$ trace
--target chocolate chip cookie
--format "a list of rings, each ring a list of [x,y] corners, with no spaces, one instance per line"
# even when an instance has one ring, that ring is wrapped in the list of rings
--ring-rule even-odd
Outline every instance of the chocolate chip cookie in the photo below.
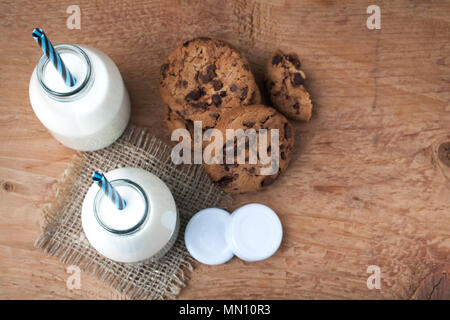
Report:
[[[181,116],[174,112],[170,106],[166,105],[164,105],[164,119],[170,132],[171,132],[177,129],[187,129],[190,133],[192,137],[193,135],[193,125],[192,121],[188,121],[184,120]]]
[[[273,104],[277,109],[290,119],[297,120],[301,120],[310,121],[312,110],[312,105],[309,94],[304,87],[304,83],[306,78],[305,74],[301,69],[301,63],[297,54],[293,53],[285,54],[281,51],[277,49],[267,63],[265,79],[266,86]]]
[[[226,110],[239,106],[255,104],[261,102],[261,95],[247,61],[239,52],[226,43],[220,40],[207,38],[196,38],[181,45],[172,52],[161,67],[159,87],[162,99],[181,119],[193,121],[202,121],[204,129],[214,127],[220,115]]]
[[[205,169],[213,181],[225,191],[231,193],[237,193],[254,192],[265,188],[275,182],[281,173],[285,171],[289,163],[294,146],[294,131],[292,126],[286,118],[286,117],[273,108],[262,105],[254,105],[243,108],[236,108],[228,111],[222,115],[215,127],[222,133],[223,139],[223,143],[222,147],[215,150],[221,150],[222,154],[216,155],[214,151],[210,151],[210,157],[208,158],[208,151],[209,145],[204,150],[205,160],[222,157],[222,164],[215,163],[211,164],[205,163]],[[267,150],[261,150],[259,143],[251,145],[249,136],[245,136],[245,145],[240,140],[228,138],[232,142],[227,144],[226,129],[242,129],[245,133],[249,129],[254,129],[259,141],[261,137],[257,135],[267,129]],[[272,143],[271,138],[274,133],[271,129],[278,129],[279,139],[278,149]],[[226,151],[233,149],[234,162],[230,163],[226,161]],[[278,164],[274,161],[268,164],[266,156],[270,157],[276,156],[275,151],[278,155]],[[241,154],[244,159],[244,163],[238,163],[237,154],[242,148]],[[269,167],[273,168],[272,172],[264,172],[263,168]],[[255,151],[252,156],[251,150]]]

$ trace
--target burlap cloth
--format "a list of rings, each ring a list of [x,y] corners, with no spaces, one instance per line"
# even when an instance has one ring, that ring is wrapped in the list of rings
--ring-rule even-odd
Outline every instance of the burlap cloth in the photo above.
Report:
[[[160,140],[148,134],[145,130],[130,126],[114,144],[104,149],[93,152],[82,152],[76,155],[74,161],[64,174],[56,189],[56,200],[49,206],[44,209],[43,216],[42,233],[35,243],[36,247],[44,249],[48,254],[58,257],[64,263],[77,266],[84,271],[91,272],[106,284],[128,298],[135,299],[158,299],[175,298],[186,283],[185,270],[192,270],[192,259],[186,249],[184,242],[184,230],[189,217],[200,210],[209,207],[221,207],[232,199],[211,183],[201,165],[193,165],[177,168],[172,162],[170,156],[171,148]],[[180,230],[177,241],[167,254],[157,262],[137,265],[123,264],[112,261],[99,254],[89,243],[83,232],[81,222],[81,210],[83,199],[92,181],[91,175],[96,169],[106,172],[119,167],[135,167],[144,169],[158,176],[168,185],[175,199],[180,216]]]

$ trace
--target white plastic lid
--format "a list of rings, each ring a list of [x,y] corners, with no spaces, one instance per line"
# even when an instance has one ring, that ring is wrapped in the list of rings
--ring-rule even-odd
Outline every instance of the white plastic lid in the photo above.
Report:
[[[267,259],[275,253],[281,244],[282,236],[282,226],[278,217],[274,211],[265,205],[254,203],[252,204],[244,205],[233,212],[231,222],[228,226],[226,235],[228,244],[235,255],[241,259],[247,261],[257,261]]]
[[[202,210],[197,213],[192,217],[187,226],[185,232],[185,240],[186,246],[190,254],[199,262],[210,265],[215,265],[227,262],[235,255],[241,259],[247,261],[257,261],[267,259],[275,253],[281,244],[282,236],[282,226],[278,217],[274,211],[265,205],[255,203],[242,206],[230,215],[227,211],[216,208],[210,208]]]
[[[210,208],[199,211],[191,218],[186,227],[185,234],[185,243],[188,250],[193,258],[202,263],[210,265],[215,265],[225,263],[233,257],[233,252],[230,250],[225,237],[226,228],[231,220],[231,215],[225,210],[217,208]]]

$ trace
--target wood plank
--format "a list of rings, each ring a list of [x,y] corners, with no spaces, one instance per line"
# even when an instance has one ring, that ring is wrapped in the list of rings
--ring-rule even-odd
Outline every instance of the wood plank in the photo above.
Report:
[[[382,11],[382,30],[367,30],[366,25],[368,1],[303,0],[299,1],[162,1],[78,1],[81,11],[81,30],[66,29],[67,3],[45,1],[40,4],[23,0],[0,4],[0,27],[8,32],[0,33],[0,287],[0,298],[91,299],[122,297],[89,274],[82,274],[82,289],[70,290],[66,288],[67,267],[32,246],[39,233],[40,209],[51,201],[54,185],[69,163],[74,152],[56,142],[34,116],[28,98],[29,79],[40,53],[31,37],[32,28],[39,26],[46,30],[54,43],[67,42],[91,45],[110,55],[120,69],[132,99],[132,122],[148,128],[155,135],[168,141],[169,133],[164,124],[158,88],[158,70],[165,56],[180,43],[195,36],[205,35],[225,39],[245,53],[261,85],[265,60],[277,48],[296,51],[302,60],[315,109],[311,123],[296,123],[296,151],[289,169],[279,181],[264,192],[238,196],[234,207],[251,202],[260,202],[271,206],[281,217],[285,234],[281,248],[270,260],[248,263],[234,259],[225,265],[214,267],[200,265],[191,273],[188,285],[181,293],[180,298],[245,298],[338,299],[435,298],[444,297],[450,258],[450,168],[438,154],[439,145],[450,140],[450,1],[378,1]],[[382,290],[367,290],[368,265],[379,265],[382,275]]]

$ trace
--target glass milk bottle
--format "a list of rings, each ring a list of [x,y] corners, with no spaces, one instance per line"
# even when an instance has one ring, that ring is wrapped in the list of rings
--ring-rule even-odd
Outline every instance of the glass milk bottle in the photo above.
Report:
[[[66,86],[60,75],[46,55],[42,55],[32,74],[29,86],[29,94],[32,107],[37,117],[56,139],[66,146],[70,148],[82,151],[92,151],[106,147],[115,141],[124,132],[130,117],[130,100],[119,70],[111,59],[101,51],[87,46],[79,46],[68,44],[59,44],[54,47],[70,71],[76,78],[76,84],[72,87]]]
[[[82,207],[82,226],[85,234],[90,243],[100,254],[114,261],[125,263],[142,263],[155,261],[162,257],[172,246],[175,242],[178,234],[179,224],[179,219],[175,202],[169,189],[164,182],[154,175],[142,169],[134,168],[119,168],[105,174],[106,178],[124,201],[126,205],[120,211],[97,184],[92,184],[86,195]]]

